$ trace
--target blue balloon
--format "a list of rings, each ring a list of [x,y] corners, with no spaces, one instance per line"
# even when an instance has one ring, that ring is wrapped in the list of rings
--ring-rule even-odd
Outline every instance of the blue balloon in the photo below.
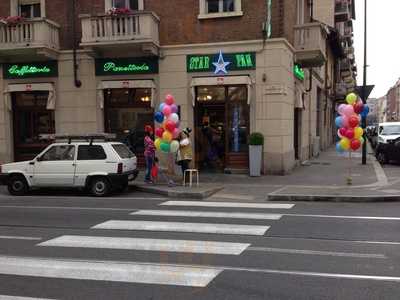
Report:
[[[343,126],[343,117],[339,116],[337,118],[336,116],[335,123],[338,128],[344,127]]]
[[[165,105],[164,101],[163,104],[162,102],[159,106],[159,111],[162,112]]]
[[[339,153],[343,153],[344,151],[345,150],[341,147],[340,143],[337,143],[336,146],[336,151]]]
[[[164,120],[164,116],[162,112],[156,112],[154,117],[156,122],[157,122],[161,124]]]
[[[369,112],[369,107],[366,105],[364,105],[364,107],[363,111],[359,114],[363,117],[367,117],[367,116]]]

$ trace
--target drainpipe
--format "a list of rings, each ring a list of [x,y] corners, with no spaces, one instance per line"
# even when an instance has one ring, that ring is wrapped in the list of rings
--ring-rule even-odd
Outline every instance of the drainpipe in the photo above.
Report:
[[[82,86],[82,82],[78,79],[78,75],[77,73],[78,69],[77,56],[77,48],[76,39],[77,35],[76,30],[76,24],[75,20],[76,12],[76,0],[72,0],[72,15],[71,19],[72,25],[72,32],[73,38],[72,36],[73,50],[73,67],[74,79],[74,83],[75,87],[79,88]]]

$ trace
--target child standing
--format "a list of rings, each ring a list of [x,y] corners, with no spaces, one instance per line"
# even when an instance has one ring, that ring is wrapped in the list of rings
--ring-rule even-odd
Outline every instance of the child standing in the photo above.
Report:
[[[146,165],[145,183],[153,183],[151,176],[151,171],[153,166],[155,155],[155,150],[156,150],[153,139],[152,140],[153,133],[153,129],[151,126],[147,125],[145,128],[144,149],[144,154]]]

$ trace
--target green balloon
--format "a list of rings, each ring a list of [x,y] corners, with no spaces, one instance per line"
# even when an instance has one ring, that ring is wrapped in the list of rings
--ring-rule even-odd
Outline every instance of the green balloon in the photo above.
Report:
[[[170,144],[168,143],[162,142],[160,146],[160,148],[162,152],[169,153],[170,151]]]

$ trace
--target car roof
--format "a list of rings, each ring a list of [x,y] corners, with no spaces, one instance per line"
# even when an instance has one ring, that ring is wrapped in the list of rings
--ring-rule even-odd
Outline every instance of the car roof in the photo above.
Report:
[[[379,126],[385,126],[396,125],[400,125],[400,122],[385,122],[383,123],[379,123]]]
[[[57,142],[50,144],[53,145],[90,145],[90,142],[82,142],[84,141],[74,142],[72,141],[71,143],[65,142]],[[93,142],[92,145],[102,145],[106,144],[113,145],[123,145],[123,143],[119,142]]]

